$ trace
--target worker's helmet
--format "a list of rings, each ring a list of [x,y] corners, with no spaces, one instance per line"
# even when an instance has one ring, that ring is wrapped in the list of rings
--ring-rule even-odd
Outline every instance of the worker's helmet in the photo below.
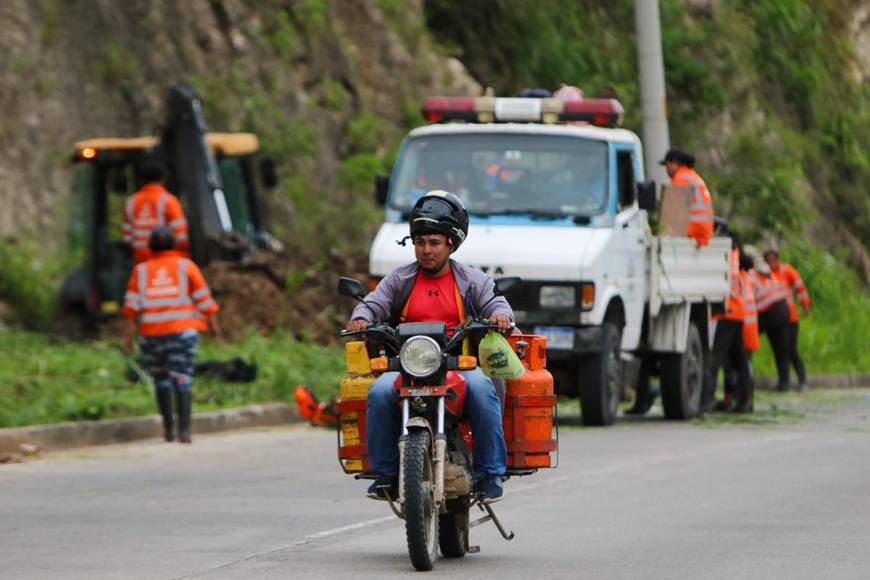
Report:
[[[155,253],[174,249],[175,243],[174,236],[170,228],[166,226],[156,226],[151,232],[149,240],[149,249]]]
[[[440,234],[448,236],[452,240],[453,246],[452,252],[456,251],[466,239],[468,231],[469,221],[468,213],[462,201],[454,194],[439,190],[433,190],[421,197],[415,204],[409,217],[410,233],[412,237],[420,235],[433,234]]]

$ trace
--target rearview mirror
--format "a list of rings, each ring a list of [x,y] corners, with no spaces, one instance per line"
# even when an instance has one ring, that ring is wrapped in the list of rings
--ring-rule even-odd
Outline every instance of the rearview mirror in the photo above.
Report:
[[[389,176],[385,174],[377,174],[375,177],[375,199],[378,204],[382,206],[386,204],[387,195],[389,187]]]
[[[495,280],[495,294],[498,296],[503,296],[520,287],[522,282],[521,278],[517,277],[503,277]]]
[[[276,166],[274,160],[271,158],[263,158],[260,162],[260,168],[261,180],[264,186],[271,189],[278,185],[278,180]]]
[[[655,212],[657,205],[656,192],[657,190],[655,181],[648,181],[637,184],[637,194],[638,204],[641,209],[651,212]]]
[[[350,297],[362,301],[364,296],[365,296],[363,284],[359,281],[355,279],[347,277],[341,277],[338,284],[338,294],[344,296]]]

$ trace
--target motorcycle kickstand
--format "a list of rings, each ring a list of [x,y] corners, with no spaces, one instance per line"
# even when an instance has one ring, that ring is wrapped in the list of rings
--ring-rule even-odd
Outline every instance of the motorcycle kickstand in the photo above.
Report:
[[[391,510],[397,517],[401,519],[405,519],[405,515],[403,511],[395,506],[397,502],[394,502],[392,498],[387,495],[387,501]]]
[[[485,511],[488,515],[482,517],[470,523],[469,528],[475,527],[491,520],[497,528],[499,532],[505,540],[510,541],[516,536],[511,530],[510,532],[506,531],[495,514],[490,505],[477,501],[476,504],[482,511]]]

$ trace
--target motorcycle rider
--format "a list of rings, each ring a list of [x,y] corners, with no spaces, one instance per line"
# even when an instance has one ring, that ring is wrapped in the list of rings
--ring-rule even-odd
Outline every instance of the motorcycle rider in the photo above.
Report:
[[[488,275],[457,262],[449,257],[466,239],[468,228],[468,213],[459,197],[443,191],[430,191],[415,203],[409,219],[410,233],[417,261],[391,271],[354,310],[347,328],[351,331],[365,330],[370,324],[385,323],[396,325],[403,322],[444,322],[449,329],[459,324],[466,315],[486,317],[503,332],[507,331],[514,319],[513,311],[505,299],[495,295],[493,279]],[[501,406],[493,381],[479,369],[461,372],[468,383],[464,409],[470,421],[474,439],[473,458],[476,486],[487,503],[500,500],[503,494],[501,478],[506,469],[506,446],[503,433]],[[401,415],[394,383],[398,373],[386,372],[371,385],[368,395],[366,438],[370,463],[379,477],[369,488],[367,494],[374,499],[393,497],[398,487],[399,454],[398,443],[401,432]]]

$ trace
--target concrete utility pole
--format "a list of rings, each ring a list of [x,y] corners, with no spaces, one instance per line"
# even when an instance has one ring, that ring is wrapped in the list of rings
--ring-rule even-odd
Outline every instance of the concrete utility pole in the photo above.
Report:
[[[658,164],[670,146],[668,124],[666,114],[665,80],[662,53],[659,9],[658,0],[635,0],[636,29],[640,80],[643,126],[643,135],[644,157],[646,178],[655,180],[659,183],[666,183],[668,178],[664,168]]]

